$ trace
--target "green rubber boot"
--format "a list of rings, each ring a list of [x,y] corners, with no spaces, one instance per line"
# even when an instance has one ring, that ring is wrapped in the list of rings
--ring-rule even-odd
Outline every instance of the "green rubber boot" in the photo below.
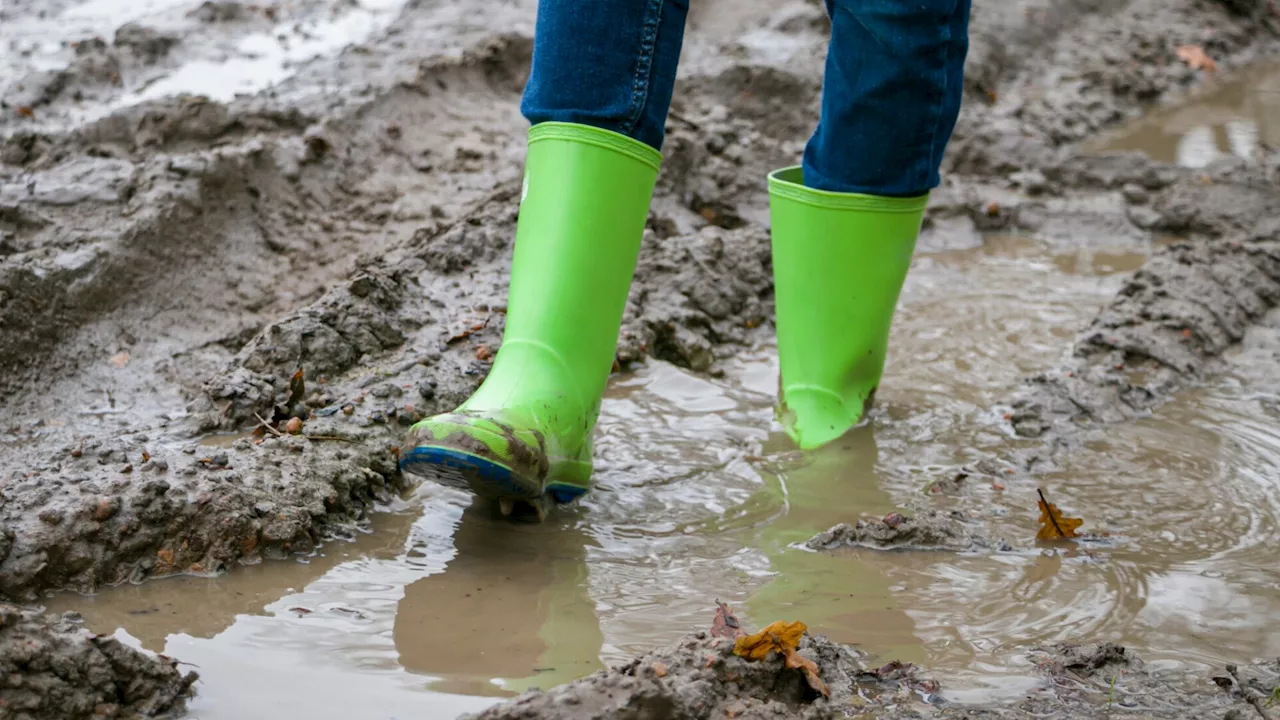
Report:
[[[548,500],[566,503],[586,493],[592,469],[591,438],[605,387],[614,361],[617,339],[661,156],[655,149],[619,134],[574,123],[540,123],[529,131],[525,179],[514,249],[504,337],[490,372],[480,388],[454,412],[427,418],[411,427],[401,456],[401,469],[499,501],[504,513],[511,514],[517,500],[531,505],[540,518]]]
[[[858,423],[873,400],[882,375],[891,324],[897,300],[909,268],[928,196],[899,198],[820,191],[803,186],[801,167],[790,167],[770,173],[769,180],[777,333],[781,380],[777,416],[789,436],[802,449],[817,448],[841,436]]]

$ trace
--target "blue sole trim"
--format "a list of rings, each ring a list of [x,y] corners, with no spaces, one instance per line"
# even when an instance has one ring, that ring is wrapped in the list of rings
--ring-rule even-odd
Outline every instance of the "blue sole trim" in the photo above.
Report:
[[[399,466],[402,471],[427,478],[444,485],[472,492],[485,497],[527,499],[538,491],[530,485],[522,482],[517,474],[509,467],[468,453],[438,446],[418,446],[402,455]],[[545,490],[557,504],[567,504],[579,498],[586,493],[586,488],[552,482]]]
[[[528,486],[522,483],[509,467],[471,454],[442,447],[414,447],[400,458],[400,467],[402,471],[432,479],[444,485],[474,492],[479,495],[498,498],[508,497],[524,499],[533,494]]]
[[[547,491],[552,497],[555,502],[559,504],[567,504],[585,495],[587,489],[579,486],[567,485],[552,483],[548,485]]]

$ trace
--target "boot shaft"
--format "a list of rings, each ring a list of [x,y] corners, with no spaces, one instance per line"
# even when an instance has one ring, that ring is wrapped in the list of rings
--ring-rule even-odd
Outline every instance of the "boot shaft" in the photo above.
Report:
[[[799,167],[776,171],[769,176],[777,335],[781,375],[779,417],[793,439],[804,448],[816,447],[842,434],[862,417],[880,382],[894,310],[913,255],[927,197],[897,198],[820,191],[804,187]]]

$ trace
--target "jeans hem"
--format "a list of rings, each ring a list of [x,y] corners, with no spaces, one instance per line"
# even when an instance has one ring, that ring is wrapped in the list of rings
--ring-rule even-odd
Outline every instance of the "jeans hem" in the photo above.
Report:
[[[586,144],[610,150],[643,163],[655,171],[660,169],[662,158],[661,153],[646,143],[615,131],[584,124],[551,121],[535,124],[528,132],[528,141],[530,145],[543,140],[563,140]]]

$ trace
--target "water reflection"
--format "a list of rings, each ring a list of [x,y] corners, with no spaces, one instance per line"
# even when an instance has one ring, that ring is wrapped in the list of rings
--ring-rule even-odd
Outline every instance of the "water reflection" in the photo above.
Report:
[[[803,456],[789,453],[778,465],[777,483],[770,488],[785,506],[787,512],[752,534],[751,542],[767,555],[772,576],[768,584],[751,594],[746,605],[750,616],[760,624],[782,619],[803,621],[814,631],[841,642],[862,645],[889,659],[922,662],[927,657],[914,631],[914,623],[902,606],[902,599],[882,570],[882,562],[928,562],[927,553],[813,552],[797,546],[818,532],[865,515],[882,516],[895,509],[895,504],[881,486],[874,427],[864,425],[829,446]],[[784,437],[776,436],[772,444],[775,454],[787,447]]]
[[[497,695],[560,684],[603,668],[598,658],[603,639],[587,585],[586,548],[590,541],[579,525],[581,513],[567,513],[543,525],[509,523],[487,504],[474,506],[466,512],[453,539],[456,551],[445,572],[428,575],[409,584],[395,614],[393,635],[400,663],[406,670],[440,678],[428,685],[434,690],[472,695]]]
[[[1262,149],[1280,148],[1280,66],[1265,65],[1242,70],[1227,78],[1212,81],[1185,102],[1168,108],[1158,108],[1096,145],[1098,150],[1137,150],[1154,159],[1194,168],[1203,167],[1220,158],[1235,157],[1253,161]]]

